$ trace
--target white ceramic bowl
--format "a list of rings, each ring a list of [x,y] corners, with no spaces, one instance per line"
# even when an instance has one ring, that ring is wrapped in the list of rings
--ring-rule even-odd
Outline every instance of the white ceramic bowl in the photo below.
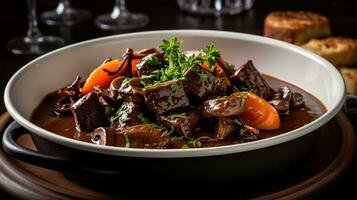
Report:
[[[6,86],[5,95],[5,104],[8,111],[17,122],[37,136],[52,142],[75,149],[118,156],[160,158],[201,157],[238,153],[264,148],[287,142],[303,136],[320,127],[334,117],[341,108],[343,104],[345,89],[344,82],[338,71],[330,63],[318,56],[297,46],[264,37],[231,32],[200,30],[169,30],[163,31],[142,32],[111,36],[87,41],[68,46],[49,53],[38,58],[27,64],[13,76]],[[152,149],[138,149],[103,146],[87,143],[63,137],[38,127],[29,121],[31,113],[45,95],[60,88],[74,80],[75,76],[79,75],[84,78],[107,57],[120,57],[127,47],[138,49],[158,46],[162,40],[172,37],[177,37],[184,41],[183,49],[198,49],[208,43],[214,43],[226,60],[234,64],[239,65],[251,58],[258,69],[262,72],[297,85],[315,96],[325,105],[328,111],[315,121],[300,128],[271,138],[240,144],[226,146],[196,149],[166,149],[162,150]]]

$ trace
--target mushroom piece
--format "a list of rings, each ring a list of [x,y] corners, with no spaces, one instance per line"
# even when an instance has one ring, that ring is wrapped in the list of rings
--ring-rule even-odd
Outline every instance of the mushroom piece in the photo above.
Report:
[[[91,136],[91,141],[96,144],[100,145],[104,145],[115,146],[117,142],[117,139],[115,131],[113,128],[106,128],[100,127],[96,129],[90,134]]]
[[[294,92],[292,92],[290,88],[285,86],[281,87],[280,87],[277,92],[274,93],[274,95],[273,99],[268,102],[277,110],[279,114],[288,114],[290,109],[290,107],[296,107],[302,105],[304,102],[303,97],[300,93]]]
[[[113,80],[111,83],[109,90],[113,98],[120,99],[125,102],[133,102],[137,104],[141,104],[145,101],[144,100],[142,89],[138,87],[139,84],[141,80],[140,78],[129,78],[122,76],[120,76]]]

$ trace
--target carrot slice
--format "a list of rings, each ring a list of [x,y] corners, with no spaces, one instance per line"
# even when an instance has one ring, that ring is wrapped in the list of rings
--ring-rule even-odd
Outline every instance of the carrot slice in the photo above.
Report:
[[[234,95],[238,95],[243,97],[246,98],[245,103],[245,111],[238,117],[247,123],[249,125],[258,129],[265,130],[271,130],[276,129],[280,127],[280,118],[278,113],[274,107],[273,107],[266,101],[262,98],[252,93],[248,92],[239,92]]]
[[[85,94],[92,92],[95,86],[99,86],[103,88],[108,88],[112,80],[121,75],[125,72],[126,69],[122,68],[120,72],[115,75],[117,76],[111,76],[106,72],[102,69],[106,69],[110,71],[115,71],[121,63],[121,61],[117,59],[108,62],[98,67],[93,71],[92,72],[87,79],[81,90],[82,93]]]
[[[141,59],[132,59],[131,64],[131,68],[132,76],[137,77],[138,76],[137,73],[137,69],[136,65],[140,63],[141,61]]]

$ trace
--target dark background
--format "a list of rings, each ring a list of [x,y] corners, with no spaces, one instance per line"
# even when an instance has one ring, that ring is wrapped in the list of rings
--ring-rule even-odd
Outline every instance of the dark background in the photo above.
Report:
[[[354,1],[309,0],[256,0],[253,9],[235,16],[225,17],[207,17],[191,15],[180,11],[174,0],[153,0],[149,1],[129,0],[128,5],[129,10],[136,12],[141,12],[147,14],[150,18],[150,22],[146,27],[139,29],[130,31],[160,30],[169,29],[211,29],[249,33],[261,35],[262,33],[264,17],[270,12],[276,10],[304,10],[318,12],[330,18],[333,35],[337,36],[345,36],[357,38],[357,7]],[[5,47],[7,41],[14,37],[25,35],[27,30],[27,9],[25,0],[1,0],[0,9],[0,90],[0,113],[6,112],[3,102],[3,92],[6,84],[10,77],[21,67],[37,56],[25,56],[13,55],[7,51]],[[40,22],[40,29],[44,34],[57,35],[65,38],[67,44],[108,35],[124,33],[123,31],[110,32],[100,30],[93,25],[93,18],[81,24],[70,27],[63,27],[47,26]],[[329,190],[326,191],[323,199],[328,197],[335,199],[356,198],[355,191],[355,187],[357,178],[355,170],[356,165],[354,161],[351,167],[342,178],[334,183]],[[94,17],[111,11],[114,0],[71,0],[74,7],[84,8],[90,11]],[[58,1],[50,0],[38,0],[38,13],[52,9],[57,5]],[[348,116],[353,120],[353,124],[357,124],[356,116]],[[8,198],[8,196],[1,197],[6,194],[0,194],[0,199]]]

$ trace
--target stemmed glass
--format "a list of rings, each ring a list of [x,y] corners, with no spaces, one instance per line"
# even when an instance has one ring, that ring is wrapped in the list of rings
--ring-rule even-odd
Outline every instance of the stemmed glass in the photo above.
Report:
[[[46,52],[60,47],[64,45],[64,40],[58,37],[52,36],[46,36],[41,33],[38,27],[38,23],[36,15],[36,0],[27,0],[28,8],[28,23],[29,29],[28,27],[27,35],[24,37],[15,38],[11,40],[7,43],[7,47],[12,53],[17,54],[33,54],[37,55],[42,54]]]
[[[132,13],[126,8],[126,4],[125,0],[115,0],[115,3],[112,12],[108,14],[102,15],[98,17],[95,19],[95,23],[99,28],[107,30],[125,30],[143,27],[149,23],[149,19],[146,15],[138,13]]]
[[[77,23],[81,22],[91,17],[91,13],[89,11],[81,9],[76,9],[72,7],[69,0],[60,0],[56,8],[56,9],[42,13],[41,18],[42,21],[49,25],[73,25]]]

